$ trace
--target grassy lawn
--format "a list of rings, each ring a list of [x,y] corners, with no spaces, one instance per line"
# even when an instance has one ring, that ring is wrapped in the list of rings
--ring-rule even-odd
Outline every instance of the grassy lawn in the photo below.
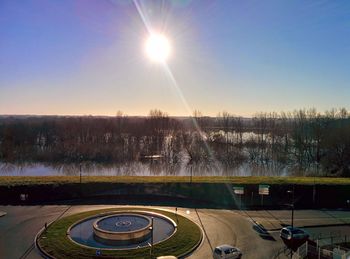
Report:
[[[258,184],[262,183],[271,185],[275,184],[279,185],[288,184],[313,185],[313,184],[336,185],[346,185],[350,184],[350,178],[317,177],[260,177],[256,176],[244,177],[238,177],[232,176],[228,177],[214,176],[194,176],[191,182],[200,183],[223,183],[246,184]],[[111,176],[83,176],[82,181],[85,183],[142,183],[183,183],[190,182],[190,177],[186,176]],[[56,184],[58,185],[72,183],[79,183],[79,176],[4,176],[0,176],[0,186],[36,185],[47,184]]]
[[[96,253],[96,249],[89,249],[78,245],[69,240],[66,234],[67,229],[74,223],[84,218],[100,213],[122,210],[126,210],[127,209],[108,209],[104,210],[98,210],[81,213],[62,218],[48,227],[48,228],[39,238],[38,242],[45,251],[56,258],[94,258]],[[202,232],[198,226],[188,219],[182,216],[178,215],[177,220],[175,214],[170,212],[148,209],[147,210],[160,213],[173,219],[178,225],[177,231],[175,233],[171,238],[154,246],[154,256],[167,255],[171,255],[180,256],[192,250],[202,239]],[[108,250],[102,250],[102,256],[98,256],[105,258],[150,258],[150,252],[149,248],[142,248],[138,249],[114,251]],[[128,208],[127,210],[137,210],[136,208]],[[144,210],[144,208],[138,210]]]

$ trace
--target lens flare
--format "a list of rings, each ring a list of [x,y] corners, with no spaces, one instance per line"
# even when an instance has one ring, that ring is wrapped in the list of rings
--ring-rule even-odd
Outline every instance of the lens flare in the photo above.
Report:
[[[147,56],[153,61],[162,63],[166,61],[169,56],[171,49],[169,41],[166,36],[165,36],[161,34],[151,34],[147,40],[146,43],[145,48]]]

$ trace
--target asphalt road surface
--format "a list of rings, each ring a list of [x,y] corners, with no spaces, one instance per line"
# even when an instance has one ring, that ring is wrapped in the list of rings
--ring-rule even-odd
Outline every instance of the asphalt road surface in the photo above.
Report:
[[[291,216],[291,211],[252,211],[201,209],[197,209],[178,208],[178,212],[189,217],[203,228],[204,232],[204,240],[200,246],[189,258],[199,259],[208,258],[212,258],[212,250],[217,246],[223,244],[229,244],[239,247],[243,253],[243,258],[252,258],[271,259],[284,245],[279,236],[279,229],[284,225],[290,224]],[[8,213],[0,218],[0,258],[41,258],[38,254],[34,246],[34,239],[39,230],[44,226],[45,222],[50,222],[60,217],[83,211],[114,207],[119,207],[121,206],[101,205],[76,205],[72,206],[62,205],[47,205],[43,206],[0,206],[0,211]],[[350,227],[346,226],[350,221],[350,212],[340,211],[329,211],[304,210],[300,211],[295,211],[294,220],[294,225],[304,227],[310,233],[315,236],[326,235],[332,233],[350,234]],[[258,230],[253,222],[258,222],[269,231],[265,235],[260,235]],[[152,207],[158,208],[175,211],[174,207]]]

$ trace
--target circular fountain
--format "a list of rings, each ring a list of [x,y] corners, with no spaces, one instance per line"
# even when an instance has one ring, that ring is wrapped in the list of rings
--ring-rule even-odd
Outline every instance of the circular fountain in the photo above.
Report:
[[[151,226],[152,222],[150,217],[144,215],[131,213],[121,213],[119,214],[111,215],[100,218],[96,220],[93,224],[93,230],[95,237],[98,241],[108,243],[106,244],[121,243],[127,244],[130,243],[137,243],[142,241],[148,238],[151,233]]]

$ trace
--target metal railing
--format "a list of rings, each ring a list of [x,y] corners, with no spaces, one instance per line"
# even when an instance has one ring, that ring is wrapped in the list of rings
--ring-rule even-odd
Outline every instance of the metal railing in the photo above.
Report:
[[[333,247],[332,249],[326,248],[324,248],[318,245],[314,245],[307,241],[302,245],[300,246],[294,255],[293,258],[298,259],[304,259],[308,258],[313,259],[345,259],[349,258],[350,254],[350,251],[348,251],[344,250],[339,247]]]

